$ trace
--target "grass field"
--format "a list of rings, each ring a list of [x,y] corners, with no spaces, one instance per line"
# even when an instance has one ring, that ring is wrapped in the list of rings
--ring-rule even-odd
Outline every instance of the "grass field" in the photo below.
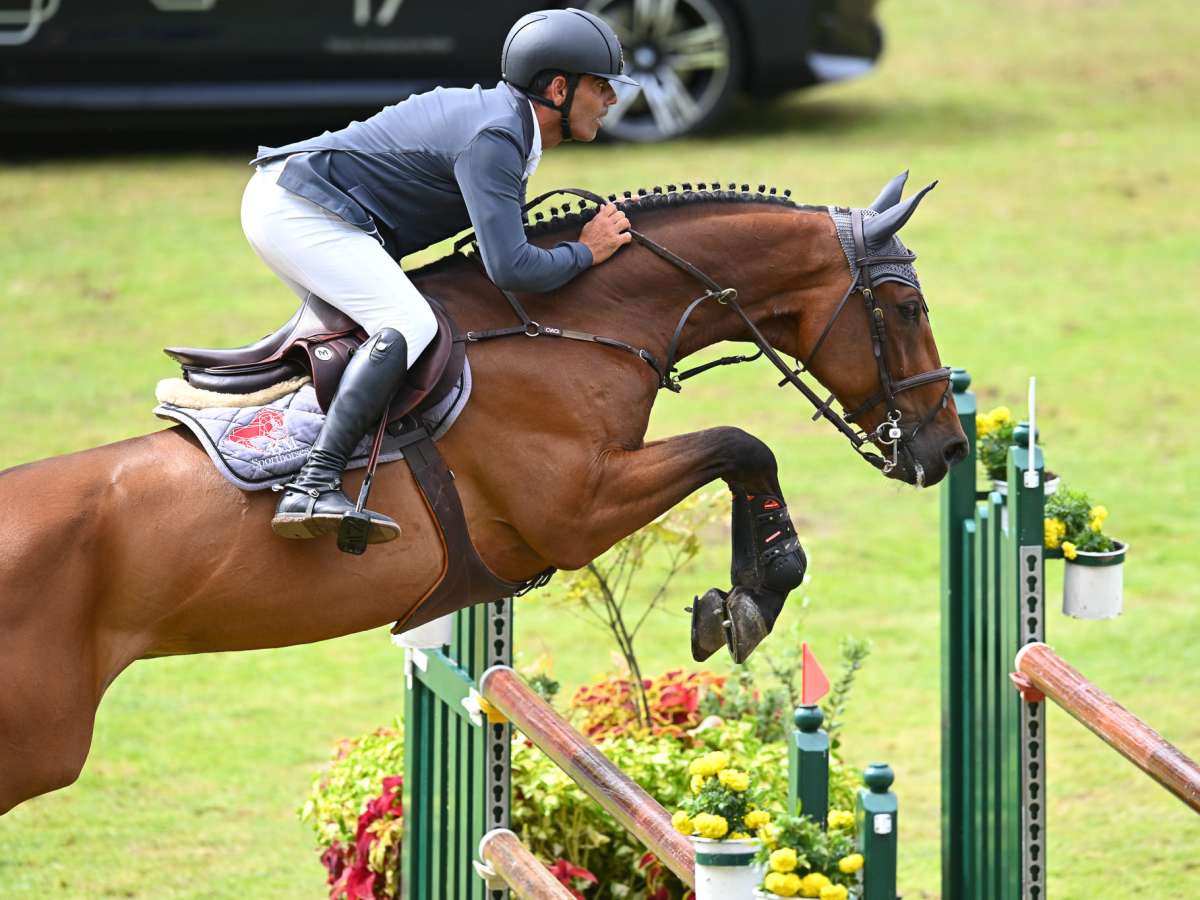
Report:
[[[863,205],[894,172],[911,166],[915,183],[942,179],[904,235],[916,251],[943,359],[971,370],[984,408],[1001,401],[1021,410],[1027,375],[1037,374],[1047,463],[1109,506],[1111,531],[1131,543],[1124,617],[1102,624],[1050,617],[1049,639],[1061,653],[1193,756],[1200,755],[1200,619],[1196,538],[1200,457],[1190,430],[1200,409],[1189,371],[1197,359],[1200,204],[1200,70],[1193,61],[1200,25],[1191,2],[1119,3],[1114,0],[892,0],[881,5],[891,48],[878,72],[864,81],[743,109],[728,133],[664,147],[574,147],[547,155],[533,188],[575,184],[602,191],[711,178],[787,185],[805,202]],[[296,810],[335,740],[388,722],[401,708],[401,658],[381,631],[287,650],[151,661],[135,665],[112,686],[101,707],[92,755],[78,785],[25,804],[0,821],[0,897],[323,897],[323,874]],[[234,345],[264,333],[290,315],[294,301],[246,247],[236,217],[249,146],[231,155],[143,155],[4,165],[0,178],[0,467],[127,437],[159,427],[150,414],[154,381],[173,373],[158,349],[165,344]],[[771,443],[812,564],[806,637],[828,659],[845,632],[870,638],[876,647],[858,686],[846,733],[847,760],[891,762],[901,803],[901,890],[909,900],[939,896],[937,496],[891,486],[858,461],[829,428],[811,424],[799,399],[777,392],[766,368],[749,367],[694,381],[681,397],[663,397],[651,426],[657,436],[723,423],[743,426]],[[1056,900],[1116,897],[1200,897],[1200,822],[1064,715],[1049,711],[1049,895]],[[527,659],[548,652],[568,689],[613,665],[604,638],[545,596],[518,605],[518,644]],[[718,539],[680,585],[680,601],[656,617],[641,649],[648,671],[689,663],[683,601],[727,579],[727,546]],[[1049,597],[1061,572],[1051,564]]]

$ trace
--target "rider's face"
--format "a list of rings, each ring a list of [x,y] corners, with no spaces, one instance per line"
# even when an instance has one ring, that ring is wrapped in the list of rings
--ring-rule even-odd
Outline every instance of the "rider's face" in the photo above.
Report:
[[[589,75],[582,75],[576,91],[570,115],[572,135],[576,141],[594,141],[602,125],[601,121],[611,106],[617,102],[617,95],[607,79]]]

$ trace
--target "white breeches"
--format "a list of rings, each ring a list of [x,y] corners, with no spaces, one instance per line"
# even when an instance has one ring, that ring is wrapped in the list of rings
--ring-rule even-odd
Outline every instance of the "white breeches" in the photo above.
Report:
[[[245,189],[241,211],[242,227],[249,242],[260,259],[303,300],[311,292],[353,318],[371,335],[388,326],[399,331],[406,339],[409,367],[435,337],[438,324],[428,304],[397,263],[386,252],[376,238],[308,200],[278,186],[276,182],[283,167],[283,159],[259,167]]]

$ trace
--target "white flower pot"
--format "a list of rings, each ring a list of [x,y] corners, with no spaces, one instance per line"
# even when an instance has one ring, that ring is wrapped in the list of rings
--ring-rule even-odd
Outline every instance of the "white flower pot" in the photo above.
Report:
[[[762,867],[753,861],[761,843],[758,839],[718,840],[696,837],[690,837],[696,852],[695,881],[695,900],[739,900],[752,897],[755,890],[762,880]]]
[[[1121,614],[1123,602],[1123,567],[1128,545],[1119,541],[1113,541],[1118,546],[1115,550],[1104,553],[1077,551],[1075,559],[1066,559],[1064,580],[1063,613],[1074,618],[1096,620],[1113,618]]]

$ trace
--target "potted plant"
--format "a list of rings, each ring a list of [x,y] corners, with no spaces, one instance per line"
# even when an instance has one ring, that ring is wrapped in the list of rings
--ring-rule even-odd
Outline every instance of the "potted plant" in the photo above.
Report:
[[[756,857],[762,845],[756,834],[771,821],[770,814],[759,808],[759,798],[751,789],[748,773],[729,767],[729,756],[722,751],[712,751],[692,761],[689,766],[691,796],[673,816],[672,823],[677,830],[690,836],[696,851],[695,892],[696,900],[723,900],[750,896],[760,879]]]
[[[1045,502],[1045,545],[1048,557],[1065,559],[1063,610],[1069,616],[1086,619],[1105,619],[1120,615],[1123,599],[1123,566],[1129,545],[1104,534],[1103,527],[1109,511],[1102,505],[1093,505],[1086,492],[1063,488]]]
[[[817,822],[805,816],[787,817],[763,829],[764,845],[758,856],[765,870],[756,896],[765,900],[796,897],[810,897],[825,900],[846,900],[856,897],[862,878],[863,856],[856,851],[854,813],[836,809],[829,812],[827,830],[822,830]]]
[[[987,413],[976,414],[976,437],[977,457],[986,474],[993,484],[993,490],[1007,496],[1007,460],[1009,447],[1028,441],[1028,424],[1016,422],[1007,406],[999,406]],[[1049,496],[1055,493],[1060,482],[1055,473],[1045,472],[1045,495]]]

